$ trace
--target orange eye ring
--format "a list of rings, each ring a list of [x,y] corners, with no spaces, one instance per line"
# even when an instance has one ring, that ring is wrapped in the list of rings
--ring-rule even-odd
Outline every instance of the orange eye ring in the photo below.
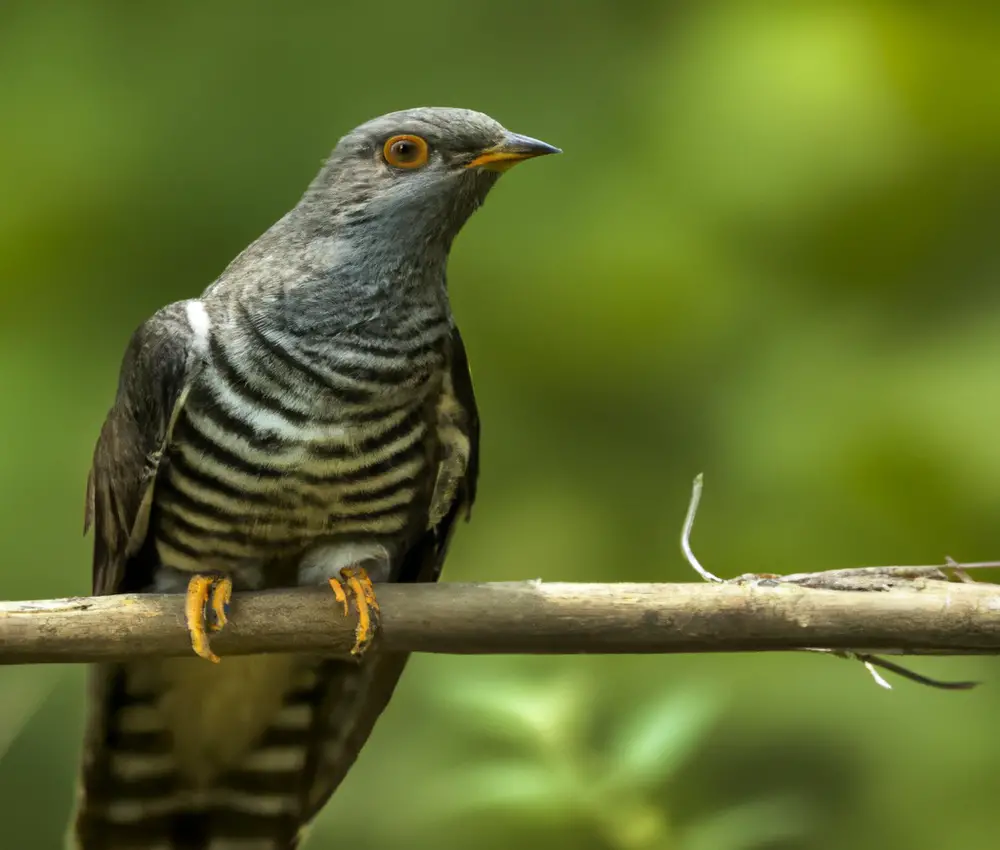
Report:
[[[427,142],[419,136],[407,134],[393,136],[388,139],[383,146],[383,157],[387,164],[395,168],[412,169],[422,167],[427,163],[429,156],[429,150]]]

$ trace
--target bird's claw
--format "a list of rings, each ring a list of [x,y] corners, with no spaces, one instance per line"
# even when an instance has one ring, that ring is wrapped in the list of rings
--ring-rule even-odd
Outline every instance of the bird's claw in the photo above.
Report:
[[[330,578],[329,583],[337,601],[342,605],[345,617],[349,614],[348,590],[354,599],[358,614],[358,621],[355,633],[355,644],[351,651],[352,655],[361,656],[371,643],[380,624],[380,610],[372,581],[363,567],[346,567],[340,570],[340,578]]]
[[[191,641],[192,648],[197,655],[217,664],[220,660],[211,649],[208,632],[220,631],[226,624],[228,619],[228,609],[232,591],[232,582],[228,577],[218,574],[196,574],[188,583],[185,606],[185,618]]]

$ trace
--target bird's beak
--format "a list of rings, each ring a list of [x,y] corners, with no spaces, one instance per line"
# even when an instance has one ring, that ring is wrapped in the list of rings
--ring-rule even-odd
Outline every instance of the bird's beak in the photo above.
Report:
[[[482,168],[488,170],[502,172],[524,160],[544,155],[561,153],[560,149],[539,140],[527,136],[508,132],[503,140],[498,144],[480,152],[466,167],[471,168]]]

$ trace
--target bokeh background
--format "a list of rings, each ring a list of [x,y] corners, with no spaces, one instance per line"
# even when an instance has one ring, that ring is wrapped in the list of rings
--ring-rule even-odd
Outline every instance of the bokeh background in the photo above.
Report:
[[[419,104],[468,105],[566,149],[564,156],[525,165],[506,177],[457,242],[451,265],[452,298],[471,354],[484,423],[482,491],[475,521],[458,536],[447,579],[691,580],[676,543],[693,475],[704,470],[707,490],[694,540],[703,562],[721,574],[1000,557],[1000,6],[858,2],[690,3],[559,0],[545,3],[189,2],[3,2],[0,9],[0,599],[83,594],[89,587],[89,542],[80,538],[84,484],[92,445],[113,394],[121,354],[132,329],[162,304],[197,294],[249,242],[293,204],[341,133],[377,113]],[[985,681],[975,693],[945,694],[900,681],[891,693],[876,687],[860,666],[813,655],[415,659],[358,765],[322,817],[309,847],[598,850],[994,849],[1000,766],[1000,667],[991,659],[916,661],[929,674]],[[71,802],[82,715],[82,668],[38,667],[0,670],[0,848],[22,850],[58,848]]]

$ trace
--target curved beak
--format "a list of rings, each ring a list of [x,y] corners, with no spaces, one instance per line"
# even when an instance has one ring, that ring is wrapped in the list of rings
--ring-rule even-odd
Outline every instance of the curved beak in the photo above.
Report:
[[[505,171],[514,165],[524,160],[544,155],[562,153],[560,149],[539,140],[519,134],[508,132],[503,140],[498,144],[479,153],[466,167],[471,168],[477,167],[500,172]]]

